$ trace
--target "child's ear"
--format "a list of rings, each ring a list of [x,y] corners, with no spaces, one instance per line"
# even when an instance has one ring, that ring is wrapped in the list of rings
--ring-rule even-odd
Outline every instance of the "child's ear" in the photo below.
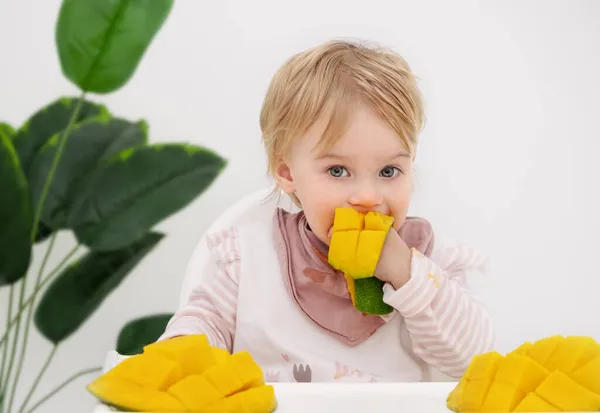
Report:
[[[287,163],[283,160],[280,160],[275,169],[275,176],[277,183],[281,190],[289,195],[295,193],[296,189],[291,170]]]

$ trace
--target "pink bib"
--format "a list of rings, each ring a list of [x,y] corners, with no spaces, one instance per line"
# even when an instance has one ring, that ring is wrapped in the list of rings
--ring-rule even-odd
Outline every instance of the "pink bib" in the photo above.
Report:
[[[374,334],[385,322],[381,316],[360,313],[353,305],[343,274],[330,266],[327,262],[327,245],[320,241],[310,230],[303,212],[291,213],[278,208],[274,217],[274,229],[279,261],[287,290],[302,312],[323,331],[347,345],[356,346]],[[416,249],[428,257],[433,247],[433,232],[430,223],[423,218],[408,217],[399,231],[400,236],[409,247]]]

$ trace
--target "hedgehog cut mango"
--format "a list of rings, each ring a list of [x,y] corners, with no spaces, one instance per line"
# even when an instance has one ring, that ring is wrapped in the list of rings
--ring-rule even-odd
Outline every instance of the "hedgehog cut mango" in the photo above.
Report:
[[[456,412],[571,412],[600,411],[600,346],[593,338],[584,336],[564,336],[557,335],[540,339],[533,343],[527,342],[503,356],[496,352],[491,352],[475,356],[458,384],[447,398],[447,407]]]
[[[148,412],[160,412],[233,413],[244,412],[269,413],[275,410],[277,405],[273,387],[265,384],[263,372],[247,351],[230,354],[224,350],[210,346],[205,335],[189,335],[153,343],[145,347],[143,353],[129,357],[88,385],[87,389],[103,403],[123,411]]]
[[[384,282],[374,277],[374,273],[389,230],[394,222],[393,217],[374,212],[363,214],[351,208],[338,208],[335,212],[334,221],[328,256],[328,262],[334,268],[344,273],[354,307],[364,313],[381,315],[391,313],[394,309],[383,301],[383,288]]]

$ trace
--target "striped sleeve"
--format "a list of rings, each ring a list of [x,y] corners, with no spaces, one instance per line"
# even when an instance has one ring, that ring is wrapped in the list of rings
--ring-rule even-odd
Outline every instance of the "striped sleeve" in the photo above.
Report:
[[[412,341],[413,349],[418,356],[441,372],[453,377],[461,377],[474,355],[492,350],[494,338],[494,328],[491,318],[482,304],[466,287],[466,278],[469,273],[484,272],[487,260],[481,255],[469,248],[454,245],[443,248],[435,261],[426,257],[416,250],[412,249],[411,279],[397,291],[390,285],[384,286],[384,300],[403,316]]]
[[[206,246],[209,250],[212,258],[212,270],[198,276],[200,283],[194,287],[186,303],[176,312],[167,325],[165,333],[158,339],[162,340],[182,335],[201,334],[206,334],[211,345],[232,351],[236,320],[238,281],[240,276],[240,261],[237,229],[233,228],[206,236]]]

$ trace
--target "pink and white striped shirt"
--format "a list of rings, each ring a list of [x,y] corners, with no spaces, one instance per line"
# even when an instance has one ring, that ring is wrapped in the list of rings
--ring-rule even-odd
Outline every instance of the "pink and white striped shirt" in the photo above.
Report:
[[[406,362],[407,370],[419,368],[421,362],[451,377],[461,377],[472,357],[492,349],[494,337],[493,324],[483,305],[467,288],[466,280],[469,273],[485,273],[486,259],[473,249],[461,246],[436,236],[434,252],[428,257],[413,249],[410,281],[397,290],[387,283],[384,287],[384,301],[394,308],[394,313],[383,317],[390,325],[393,318],[395,324],[406,333],[396,347],[404,346],[407,359],[417,361]],[[259,283],[262,276],[255,269],[251,269],[246,262],[257,262],[256,267],[265,265],[263,274],[278,272],[278,267],[269,265],[275,255],[260,256],[262,248],[269,249],[271,233],[267,230],[257,234],[256,229],[237,225],[220,232],[206,235],[205,241],[214,265],[214,272],[202,275],[202,281],[192,291],[186,304],[175,313],[161,339],[190,334],[206,334],[212,345],[228,349],[231,353],[245,347],[253,354],[251,340],[245,338],[236,350],[236,341],[241,339],[240,334],[260,336],[249,331],[260,325],[268,342],[279,347],[271,352],[281,355],[280,363],[288,362],[293,349],[286,350],[283,337],[272,338],[277,327],[273,317],[257,322],[261,314],[257,308],[261,305],[275,307],[277,312],[285,313],[288,304],[282,304],[284,293],[273,292],[273,298],[281,301],[266,302],[271,299],[269,295],[256,296],[244,291]],[[339,377],[340,365],[352,371],[353,357],[370,345],[369,340],[384,340],[375,335],[356,349],[351,350],[342,362],[335,360],[335,377]],[[267,371],[280,368],[279,364],[260,352],[271,344],[256,344],[256,358]],[[368,372],[370,364],[374,359],[372,354],[356,362],[361,367],[353,371]],[[320,342],[338,346],[328,354],[340,354],[345,348],[331,339],[319,337]],[[295,315],[285,315],[288,322],[280,328],[290,328],[287,334],[305,327],[294,327]],[[384,370],[375,368],[368,381],[386,381]],[[307,355],[298,349],[297,363],[318,363]],[[423,376],[416,374],[390,377],[389,380],[421,380]],[[296,363],[289,379],[298,381]],[[278,372],[267,379],[285,380]],[[267,284],[275,290],[277,283],[274,278]],[[394,371],[402,370],[405,364],[399,363]],[[244,315],[244,329],[239,325]],[[259,226],[261,222],[244,225]],[[322,345],[313,349],[321,351]],[[326,375],[318,380],[328,380]],[[312,382],[317,378],[313,372]],[[256,315],[246,315],[255,311]],[[390,354],[395,354],[391,347]]]

